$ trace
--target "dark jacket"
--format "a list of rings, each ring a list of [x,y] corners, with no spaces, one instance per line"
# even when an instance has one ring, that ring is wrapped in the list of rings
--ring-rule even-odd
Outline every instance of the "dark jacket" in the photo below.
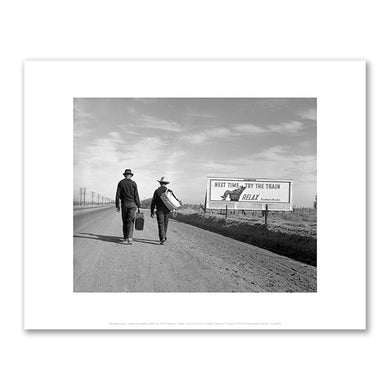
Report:
[[[169,213],[170,211],[165,205],[162,200],[160,196],[168,189],[164,186],[160,186],[159,188],[154,191],[153,197],[151,205],[151,213],[154,213],[155,208],[157,208],[157,211],[161,211],[165,213]],[[168,191],[172,192],[171,190]]]
[[[141,207],[137,186],[137,184],[132,180],[126,178],[121,180],[118,184],[116,194],[116,207],[119,208],[119,200],[121,200],[122,204],[129,205],[134,203],[137,207]]]

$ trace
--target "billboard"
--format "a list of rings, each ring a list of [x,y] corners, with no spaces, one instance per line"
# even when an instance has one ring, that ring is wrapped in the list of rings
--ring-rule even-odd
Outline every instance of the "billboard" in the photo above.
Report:
[[[268,210],[275,211],[292,211],[292,180],[288,180],[252,178],[230,178],[208,177],[207,182],[206,208],[213,209],[220,209],[225,208],[239,210],[265,210],[268,204]]]

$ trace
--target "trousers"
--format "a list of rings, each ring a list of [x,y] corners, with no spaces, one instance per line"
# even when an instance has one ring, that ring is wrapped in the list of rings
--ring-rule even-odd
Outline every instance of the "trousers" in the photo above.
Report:
[[[168,227],[169,216],[169,212],[159,211],[156,212],[157,218],[158,227],[159,237],[160,241],[166,238],[166,235]]]
[[[123,235],[124,239],[133,238],[134,228],[134,224],[137,207],[136,205],[131,203],[127,204],[122,203],[122,215],[123,231]]]

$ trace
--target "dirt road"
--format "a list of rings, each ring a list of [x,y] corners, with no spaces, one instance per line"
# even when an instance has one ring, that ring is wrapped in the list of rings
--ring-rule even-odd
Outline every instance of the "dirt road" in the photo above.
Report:
[[[173,220],[169,222],[168,239],[164,246],[159,245],[156,219],[152,219],[145,209],[145,226],[143,231],[135,231],[133,246],[120,243],[122,232],[120,215],[112,206],[108,208],[74,211],[74,292],[312,292],[316,291],[316,268],[278,255],[254,246]]]

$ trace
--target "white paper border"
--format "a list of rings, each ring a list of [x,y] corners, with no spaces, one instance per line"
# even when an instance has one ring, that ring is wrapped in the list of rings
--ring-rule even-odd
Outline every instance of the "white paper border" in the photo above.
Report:
[[[365,208],[366,204],[365,175],[365,67],[365,61],[26,61],[25,69],[25,329],[366,329]],[[318,173],[318,293],[73,293],[73,97],[317,97]]]

